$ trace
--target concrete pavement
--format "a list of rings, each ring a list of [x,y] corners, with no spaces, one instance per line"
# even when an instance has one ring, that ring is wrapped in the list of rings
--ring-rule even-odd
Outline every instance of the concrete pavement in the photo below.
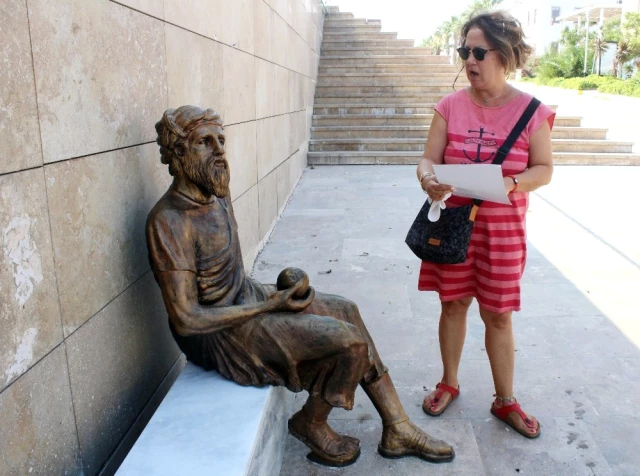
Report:
[[[546,104],[558,106],[557,113],[562,116],[583,116],[581,126],[586,127],[608,128],[607,139],[617,141],[629,141],[634,142],[632,150],[635,154],[640,153],[640,98],[601,93],[596,90],[582,91],[536,85],[532,83],[512,81],[511,84],[517,88],[535,95],[539,99]]]
[[[483,327],[475,303],[470,312],[467,337],[460,371],[461,395],[441,418],[431,418],[420,410],[422,398],[441,376],[437,331],[439,307],[437,294],[416,291],[419,263],[403,242],[407,230],[425,198],[417,185],[413,166],[344,166],[307,169],[255,265],[252,275],[264,282],[274,282],[280,269],[292,265],[306,270],[318,291],[341,294],[357,302],[409,415],[424,429],[456,446],[457,458],[450,464],[434,465],[412,458],[385,460],[375,452],[381,431],[380,419],[363,392],[359,390],[354,411],[334,410],[330,422],[337,431],[361,438],[362,456],[356,464],[342,469],[329,469],[306,461],[307,448],[289,435],[281,475],[403,475],[426,474],[469,475],[640,475],[640,306],[636,297],[640,289],[640,263],[635,186],[640,180],[640,167],[557,167],[552,185],[532,194],[528,219],[529,249],[527,269],[523,281],[523,310],[514,317],[516,333],[516,393],[525,409],[542,420],[542,437],[529,442],[488,414],[494,388],[483,341]],[[301,406],[306,396],[303,392],[295,399],[293,411]],[[613,195],[607,202],[601,198],[602,194]]]

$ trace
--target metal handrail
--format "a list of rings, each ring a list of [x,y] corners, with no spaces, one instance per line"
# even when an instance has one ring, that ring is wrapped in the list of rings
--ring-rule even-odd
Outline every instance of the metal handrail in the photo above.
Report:
[[[322,4],[323,10],[325,15],[329,13],[328,12],[327,6],[328,0],[320,0],[321,4]]]

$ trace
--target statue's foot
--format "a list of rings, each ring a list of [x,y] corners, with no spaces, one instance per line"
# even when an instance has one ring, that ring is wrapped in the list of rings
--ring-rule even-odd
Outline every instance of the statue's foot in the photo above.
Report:
[[[443,441],[434,439],[408,419],[407,420],[388,426],[384,426],[382,439],[377,449],[381,455],[388,458],[398,458],[408,456],[415,456],[430,462],[448,462],[454,459],[455,453],[452,447]]]
[[[359,440],[355,438],[338,434],[325,422],[320,423],[314,422],[301,410],[288,421],[288,427],[291,434],[309,447],[313,451],[307,457],[314,462],[328,466],[340,467],[347,466],[354,463],[360,455],[360,449]]]

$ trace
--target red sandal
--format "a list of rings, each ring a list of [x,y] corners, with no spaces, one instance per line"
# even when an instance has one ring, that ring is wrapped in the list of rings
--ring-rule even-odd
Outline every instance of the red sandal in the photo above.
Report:
[[[427,403],[426,397],[424,401],[423,400],[422,408],[425,413],[431,416],[438,416],[442,414],[454,400],[458,397],[460,392],[459,387],[457,389],[441,382],[436,385],[437,391],[435,397],[431,401]],[[434,411],[434,407],[435,408],[445,392],[451,393],[451,399],[442,409],[438,411]]]
[[[537,438],[540,434],[540,424],[539,421],[537,429],[534,433],[528,432],[515,426],[508,418],[509,414],[516,411],[522,419],[529,430],[536,430],[535,422],[527,417],[525,413],[522,410],[518,402],[517,401],[509,405],[498,408],[496,408],[494,403],[491,408],[491,412],[494,416],[508,425],[518,433],[528,438],[532,439]]]

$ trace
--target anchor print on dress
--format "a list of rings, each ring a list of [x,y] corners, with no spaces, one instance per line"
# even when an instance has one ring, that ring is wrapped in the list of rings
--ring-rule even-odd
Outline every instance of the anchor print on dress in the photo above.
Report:
[[[491,132],[485,131],[484,127],[480,127],[479,130],[468,130],[468,133],[478,133],[480,137],[469,137],[464,140],[464,144],[477,144],[476,157],[474,158],[470,157],[467,153],[467,151],[463,149],[463,152],[466,158],[472,162],[477,163],[481,163],[486,162],[493,159],[496,153],[497,152],[493,152],[486,158],[481,160],[481,146],[496,146],[497,142],[493,139],[487,140],[488,139],[483,139],[483,135],[488,134],[495,136],[495,133]]]

